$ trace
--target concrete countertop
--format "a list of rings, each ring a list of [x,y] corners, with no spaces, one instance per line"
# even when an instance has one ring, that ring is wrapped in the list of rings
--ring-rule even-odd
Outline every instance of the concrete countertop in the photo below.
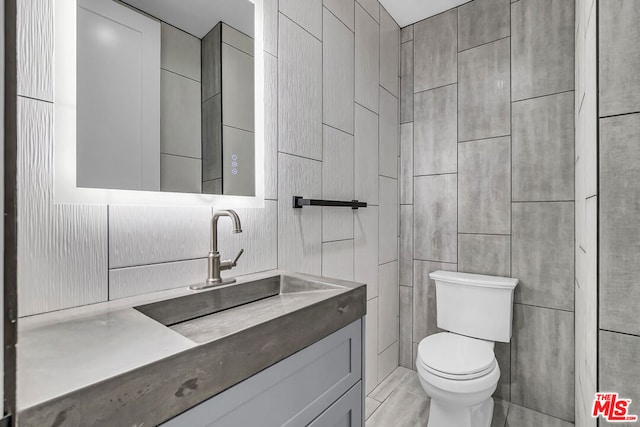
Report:
[[[117,425],[148,426],[159,424],[323,338],[363,316],[366,310],[366,288],[363,284],[275,270],[238,277],[237,285],[279,275],[334,285],[327,289],[285,293],[168,327],[139,312],[135,307],[208,291],[191,291],[187,287],[29,317],[19,320],[17,355],[17,422],[19,426],[43,426]]]

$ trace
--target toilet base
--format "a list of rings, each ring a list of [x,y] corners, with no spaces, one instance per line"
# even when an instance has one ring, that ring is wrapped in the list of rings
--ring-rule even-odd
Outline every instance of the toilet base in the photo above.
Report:
[[[454,407],[440,403],[432,399],[429,413],[429,417],[427,427],[490,427],[492,419],[494,403],[493,398],[489,398],[481,403],[472,407]]]

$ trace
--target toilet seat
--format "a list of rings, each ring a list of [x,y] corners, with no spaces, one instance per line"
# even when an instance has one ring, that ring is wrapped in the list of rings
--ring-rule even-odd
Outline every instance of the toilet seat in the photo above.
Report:
[[[423,369],[436,376],[452,380],[471,380],[482,377],[490,373],[495,369],[497,362],[493,351],[495,343],[451,333],[443,332],[426,337],[419,344],[417,362]]]

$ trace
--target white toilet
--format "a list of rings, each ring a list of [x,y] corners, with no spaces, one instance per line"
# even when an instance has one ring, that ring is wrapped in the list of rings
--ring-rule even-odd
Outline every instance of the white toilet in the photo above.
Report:
[[[447,331],[426,337],[419,343],[416,365],[420,383],[431,399],[428,427],[490,427],[493,411],[493,400],[491,396],[495,390],[500,376],[500,370],[494,354],[494,341],[509,342],[511,338],[513,295],[518,279],[445,271],[437,271],[429,274],[436,284],[437,326]]]

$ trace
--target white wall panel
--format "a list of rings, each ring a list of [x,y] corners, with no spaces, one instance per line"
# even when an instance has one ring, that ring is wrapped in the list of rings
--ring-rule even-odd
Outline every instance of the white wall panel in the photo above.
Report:
[[[208,256],[210,242],[210,230],[211,208],[203,207],[166,207],[144,206],[109,206],[109,268],[136,266],[164,262],[199,258]]]
[[[18,188],[18,299],[19,315],[23,316],[107,300],[107,206],[81,205],[56,205],[53,201],[53,104],[18,97],[18,170],[17,174]]]
[[[53,101],[53,11],[54,3],[50,0],[17,0],[17,94],[23,96],[50,101]]]

